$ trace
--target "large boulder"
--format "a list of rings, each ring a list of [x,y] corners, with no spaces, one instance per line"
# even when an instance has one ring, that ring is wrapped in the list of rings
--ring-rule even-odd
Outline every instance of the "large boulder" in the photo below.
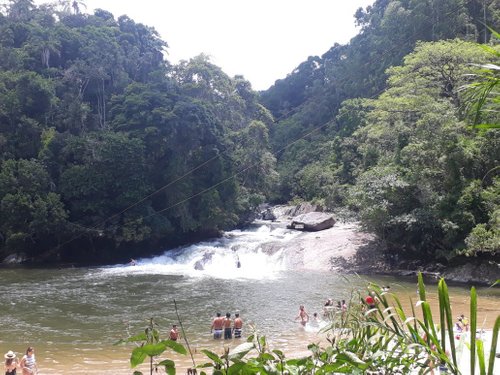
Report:
[[[262,220],[275,221],[277,218],[275,214],[273,212],[272,208],[267,208],[267,209],[262,212],[261,211],[261,216]]]
[[[295,229],[307,231],[319,231],[334,227],[335,221],[332,215],[327,213],[321,212],[310,212],[308,213],[299,215],[294,217],[289,225],[286,227],[290,229]]]
[[[296,216],[312,212],[322,212],[322,207],[308,203],[309,202],[305,202],[298,205],[288,206],[284,205],[272,207],[274,215],[278,218],[292,218]]]

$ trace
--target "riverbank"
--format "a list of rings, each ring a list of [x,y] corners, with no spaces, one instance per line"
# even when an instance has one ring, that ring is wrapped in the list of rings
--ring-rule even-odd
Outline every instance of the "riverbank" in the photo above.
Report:
[[[332,228],[314,232],[302,232],[291,242],[286,245],[286,249],[288,266],[293,269],[322,270],[332,270],[345,274],[386,275],[410,277],[422,273],[427,280],[436,281],[443,277],[449,282],[490,286],[500,279],[500,264],[493,259],[467,258],[458,259],[447,264],[422,260],[410,260],[400,259],[396,256],[388,257],[383,244],[376,236],[365,231],[358,222],[347,222],[337,221]],[[272,209],[276,220],[267,222],[272,226],[286,227],[294,214],[306,212],[315,208],[307,205],[293,209],[288,206],[281,206]],[[282,248],[284,244],[272,242],[263,247],[264,251],[272,253]]]

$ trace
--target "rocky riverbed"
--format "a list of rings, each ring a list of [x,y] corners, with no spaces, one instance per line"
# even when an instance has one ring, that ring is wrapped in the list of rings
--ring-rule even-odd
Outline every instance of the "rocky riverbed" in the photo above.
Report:
[[[297,269],[338,270],[345,273],[376,274],[384,274],[410,276],[422,272],[427,278],[436,279],[443,277],[448,281],[454,282],[489,285],[500,279],[500,264],[492,259],[465,258],[446,265],[438,262],[426,262],[422,260],[410,260],[400,259],[396,256],[388,257],[381,242],[373,235],[363,230],[360,224],[356,222],[346,222],[336,221],[332,228],[313,232],[304,231],[291,242],[286,245],[287,258],[290,266]],[[316,207],[309,205],[299,206],[281,206],[272,208],[272,220],[269,225],[284,227],[290,223],[294,216],[314,211]],[[284,244],[270,242],[264,246],[264,251],[273,252],[282,248]]]

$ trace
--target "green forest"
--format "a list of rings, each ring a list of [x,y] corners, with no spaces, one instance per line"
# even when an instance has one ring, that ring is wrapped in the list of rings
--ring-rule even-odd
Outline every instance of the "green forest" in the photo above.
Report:
[[[0,260],[19,253],[28,261],[87,264],[117,262],[161,252],[165,249],[218,235],[220,231],[245,225],[261,203],[313,202],[343,218],[359,221],[365,229],[377,235],[387,252],[408,258],[448,261],[471,256],[497,259],[500,255],[500,100],[498,95],[500,74],[500,3],[496,0],[379,0],[354,15],[360,31],[347,45],[334,45],[321,56],[312,56],[267,90],[257,93],[243,76],[230,77],[203,55],[172,65],[165,56],[169,46],[153,28],[99,8],[91,15],[82,11],[79,0],[36,6],[32,0],[9,0],[0,13]]]

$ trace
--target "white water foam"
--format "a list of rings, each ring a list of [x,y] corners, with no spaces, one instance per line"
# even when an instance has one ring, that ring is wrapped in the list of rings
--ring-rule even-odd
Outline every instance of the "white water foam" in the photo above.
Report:
[[[282,228],[274,228],[270,225],[264,224],[250,230],[236,230],[227,232],[220,238],[167,251],[162,255],[151,258],[142,258],[137,260],[135,265],[120,265],[101,269],[106,274],[148,274],[179,275],[191,277],[209,277],[225,279],[273,279],[279,277],[279,273],[287,269],[286,254],[285,249],[286,243],[296,237],[299,233]],[[271,252],[263,252],[263,244],[273,242],[278,250]]]

